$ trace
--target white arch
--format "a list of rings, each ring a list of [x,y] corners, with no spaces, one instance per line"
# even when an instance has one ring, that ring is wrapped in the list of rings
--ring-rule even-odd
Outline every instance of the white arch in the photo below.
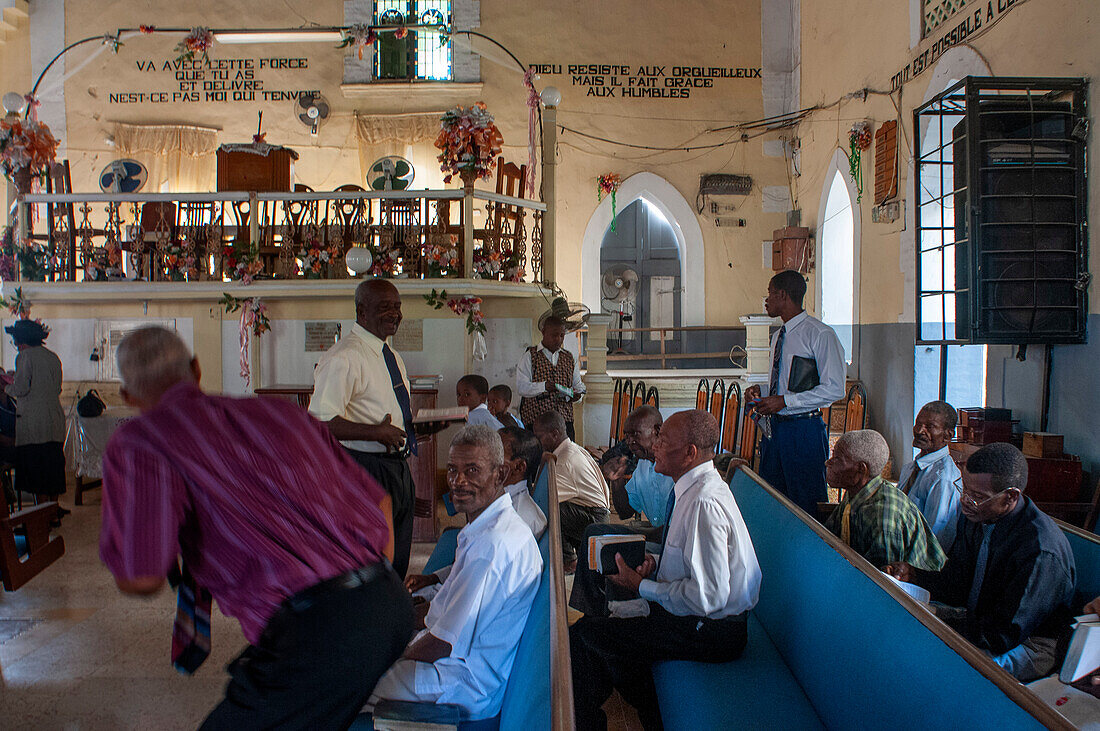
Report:
[[[631,176],[622,182],[616,197],[617,211],[624,211],[634,200],[643,199],[660,210],[674,231],[681,264],[681,309],[683,326],[705,325],[705,268],[703,236],[695,211],[676,188],[660,176],[646,171]],[[604,236],[611,223],[611,200],[606,196],[593,213],[585,229],[582,244],[582,300],[595,312],[600,311],[600,250]]]
[[[825,175],[817,217],[819,233],[825,220],[826,208],[833,181],[838,172],[844,184],[851,207],[853,222],[853,274],[852,351],[851,355],[852,363],[858,367],[859,335],[861,288],[861,249],[862,207],[857,201],[857,187],[851,175],[848,157],[842,149],[837,148],[829,162]],[[815,298],[816,312],[820,317],[822,310],[822,266],[815,266]],[[822,262],[822,240],[820,234],[816,237],[816,262]]]

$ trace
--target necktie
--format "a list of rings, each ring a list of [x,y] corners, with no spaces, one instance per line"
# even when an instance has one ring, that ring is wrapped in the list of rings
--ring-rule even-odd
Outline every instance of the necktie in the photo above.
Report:
[[[176,587],[178,592],[177,611],[173,628],[171,655],[173,665],[179,672],[189,675],[199,668],[210,653],[211,642],[210,614],[212,606],[212,599],[209,591],[199,586],[190,573],[187,567],[184,563],[181,568],[174,565],[168,576],[169,583]]]
[[[665,546],[675,505],[676,492],[674,487],[670,492],[666,503],[665,522],[662,532],[661,541],[662,549],[657,561],[657,567],[653,575],[655,580],[660,570],[661,561],[665,553]]]
[[[406,438],[409,451],[414,457],[417,453],[417,440],[413,428],[413,420],[411,412],[411,401],[409,391],[405,385],[392,350],[387,343],[384,343],[382,351],[396,397],[402,412],[404,427],[409,430]]]
[[[782,358],[782,352],[785,336],[785,325],[780,328],[775,344],[772,368],[769,383],[769,396],[777,395],[778,389]]]
[[[990,538],[994,524],[982,525],[983,533],[983,538],[979,550],[975,567],[970,594],[968,599],[967,608],[970,615],[974,613],[984,578],[987,562]]]
[[[905,482],[902,488],[903,493],[908,496],[911,490],[914,486],[921,470],[919,466],[914,462],[913,470]]]

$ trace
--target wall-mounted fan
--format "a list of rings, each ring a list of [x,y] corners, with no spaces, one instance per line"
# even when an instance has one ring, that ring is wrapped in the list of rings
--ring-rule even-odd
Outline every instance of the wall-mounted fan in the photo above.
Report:
[[[566,322],[566,332],[572,332],[584,326],[587,322],[590,315],[590,310],[584,303],[567,301],[565,297],[561,296],[554,298],[549,309],[540,314],[537,327],[541,330],[546,319],[552,315],[560,317]]]
[[[371,165],[366,176],[369,187],[373,190],[405,190],[410,188],[415,176],[415,171],[411,162],[400,156],[393,155],[380,158]]]
[[[320,126],[328,117],[330,110],[329,102],[319,93],[301,94],[296,101],[295,110],[299,120],[310,129],[310,135],[317,135]]]
[[[110,162],[100,173],[99,182],[102,191],[108,193],[133,193],[139,191],[147,181],[148,172],[145,166],[137,160],[129,159],[121,159]]]

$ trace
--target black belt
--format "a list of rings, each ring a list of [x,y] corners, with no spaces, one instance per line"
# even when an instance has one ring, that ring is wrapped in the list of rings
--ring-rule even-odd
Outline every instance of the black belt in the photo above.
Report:
[[[783,422],[816,417],[821,418],[821,412],[818,408],[814,410],[807,412],[786,415],[776,414],[772,415],[772,418],[779,422]]]
[[[371,583],[392,570],[388,561],[384,559],[380,563],[354,569],[321,582],[294,594],[283,602],[283,606],[295,612],[299,612],[309,608],[316,601],[325,596],[361,587]]]
[[[407,445],[397,451],[389,452],[368,452],[352,449],[345,447],[346,451],[377,458],[393,460],[406,460],[410,454],[410,450]]]

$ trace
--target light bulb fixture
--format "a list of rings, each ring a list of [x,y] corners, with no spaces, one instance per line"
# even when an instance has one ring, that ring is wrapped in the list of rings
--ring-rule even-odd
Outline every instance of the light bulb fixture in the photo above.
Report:
[[[556,108],[561,103],[562,97],[562,93],[555,87],[549,86],[544,88],[540,95],[543,104],[547,107]]]
[[[343,40],[343,34],[340,30],[290,29],[250,30],[233,30],[215,31],[214,36],[216,41],[225,45],[244,44],[339,42]]]

